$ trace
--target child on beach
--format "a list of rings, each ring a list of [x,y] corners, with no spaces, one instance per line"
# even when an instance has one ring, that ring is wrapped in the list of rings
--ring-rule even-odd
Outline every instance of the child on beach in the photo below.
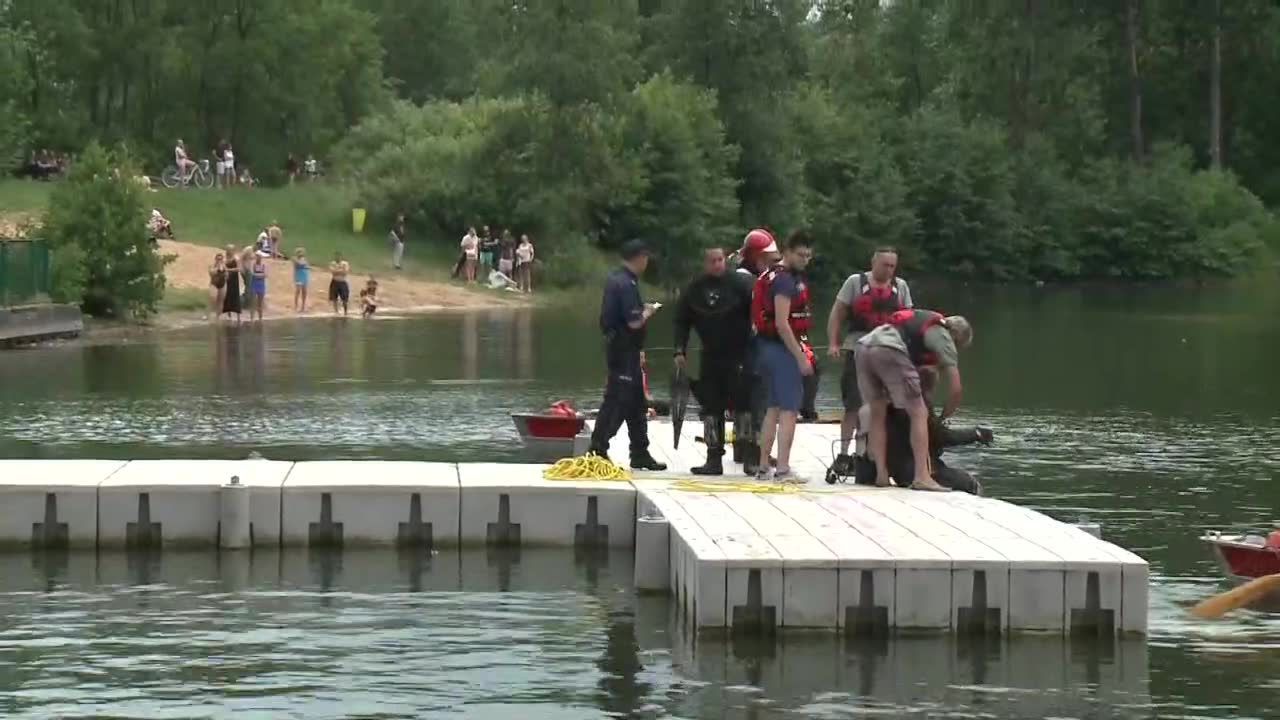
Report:
[[[306,256],[304,248],[300,247],[295,250],[293,261],[295,293],[294,298],[295,312],[305,313],[309,280],[310,266]]]
[[[362,318],[369,318],[373,316],[377,309],[378,297],[377,299],[378,282],[372,277],[370,277],[365,288],[360,293],[360,298],[362,305]]]
[[[262,320],[265,302],[265,297],[267,286],[267,272],[265,260],[263,254],[257,254],[251,269],[251,289],[254,302],[251,312],[251,319],[254,312],[256,312],[258,320]]]

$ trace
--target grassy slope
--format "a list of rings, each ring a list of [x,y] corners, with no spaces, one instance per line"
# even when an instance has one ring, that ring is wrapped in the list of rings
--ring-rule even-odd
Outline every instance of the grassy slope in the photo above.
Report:
[[[302,184],[284,188],[216,190],[164,190],[145,194],[144,202],[161,210],[173,222],[180,241],[221,248],[230,243],[240,247],[253,243],[260,229],[274,220],[282,225],[286,250],[302,245],[314,265],[327,263],[335,251],[342,251],[357,275],[390,271],[390,250],[385,237],[389,229],[387,218],[369,218],[361,235],[351,231],[351,200],[340,186],[321,184]],[[456,239],[431,237],[410,223],[404,274],[426,281],[447,281],[456,255]],[[572,305],[583,303],[593,306],[599,302],[599,288],[605,272],[617,262],[613,255],[602,253],[587,264],[581,284],[569,288],[557,289],[541,286],[537,298],[546,303]],[[38,216],[43,213],[54,184],[4,179],[0,184],[0,213],[21,212]],[[165,309],[186,309],[199,306],[198,292],[185,299],[177,292],[165,298]],[[646,297],[662,297],[660,290],[648,287]]]
[[[174,224],[178,240],[220,248],[230,243],[240,247],[253,243],[262,228],[273,221],[279,222],[284,230],[284,243],[287,250],[303,245],[314,264],[326,262],[339,250],[351,263],[356,274],[390,270],[390,252],[386,239],[386,219],[369,218],[362,234],[353,234],[351,226],[351,202],[340,187],[317,184],[280,188],[258,189],[160,191],[145,194],[144,202],[161,210]],[[406,274],[428,280],[444,280],[453,254],[439,243],[429,243],[410,226],[410,237],[405,259]],[[39,215],[44,211],[53,184],[11,180],[0,182],[0,212],[21,212]]]

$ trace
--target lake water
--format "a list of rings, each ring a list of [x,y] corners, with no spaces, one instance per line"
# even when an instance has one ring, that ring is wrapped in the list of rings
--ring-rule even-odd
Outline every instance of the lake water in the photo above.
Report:
[[[664,600],[634,597],[626,554],[586,562],[567,553],[527,553],[515,559],[468,553],[414,559],[388,553],[329,555],[255,553],[250,561],[213,555],[0,557],[0,713],[4,717],[641,717],[1269,717],[1280,694],[1280,618],[1248,612],[1214,624],[1187,619],[1185,606],[1222,588],[1216,566],[1195,537],[1205,528],[1269,528],[1279,520],[1280,383],[1273,372],[1280,350],[1279,289],[1264,286],[1201,290],[1004,290],[920,287],[918,298],[971,316],[977,341],[963,359],[967,395],[962,420],[988,423],[998,431],[995,447],[955,452],[953,461],[978,473],[989,493],[1063,518],[1099,520],[1106,536],[1152,562],[1152,633],[1144,642],[1100,643],[1022,637],[976,647],[952,638],[897,638],[882,646],[848,645],[831,635],[793,635],[762,645],[688,635]],[[508,414],[567,398],[589,407],[597,403],[604,374],[590,307],[401,319],[281,321],[237,328],[197,328],[118,343],[50,347],[0,353],[0,457],[243,457],[255,450],[270,458],[519,459],[522,453]],[[650,339],[655,389],[665,386],[671,335],[663,322]],[[819,405],[836,407],[836,367],[828,367]]]

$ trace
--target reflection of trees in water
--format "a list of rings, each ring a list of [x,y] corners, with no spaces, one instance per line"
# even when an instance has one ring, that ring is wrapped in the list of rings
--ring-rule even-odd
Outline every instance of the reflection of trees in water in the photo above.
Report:
[[[464,379],[474,379],[478,378],[479,334],[479,318],[475,312],[467,312],[462,315],[461,330],[461,338],[462,360],[461,375]]]
[[[536,373],[534,336],[534,311],[530,309],[517,310],[514,318],[515,358],[516,362],[514,370],[515,376],[521,379],[533,379]]]
[[[599,705],[603,711],[629,718],[640,709],[651,690],[651,686],[637,678],[644,668],[639,659],[639,645],[636,635],[634,611],[629,607],[609,610],[605,633],[605,649],[597,663],[602,676],[599,682]]]

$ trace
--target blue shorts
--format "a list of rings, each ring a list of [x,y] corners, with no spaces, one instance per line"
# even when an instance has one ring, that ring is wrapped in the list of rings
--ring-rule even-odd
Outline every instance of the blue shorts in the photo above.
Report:
[[[770,340],[761,340],[756,344],[757,356],[757,371],[768,389],[767,408],[777,408],[784,411],[799,412],[803,398],[803,377],[796,361],[783,343]]]

